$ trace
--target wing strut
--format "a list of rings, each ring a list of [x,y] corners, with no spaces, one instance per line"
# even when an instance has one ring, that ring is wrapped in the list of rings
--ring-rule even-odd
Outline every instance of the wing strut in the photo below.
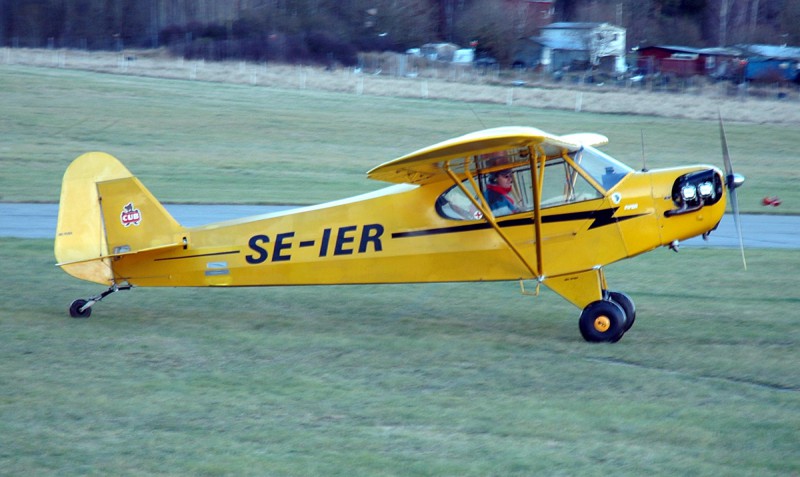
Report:
[[[535,274],[539,279],[543,273],[542,243],[541,224],[542,226],[540,197],[543,184],[546,156],[540,149],[529,146],[529,158],[532,176],[531,187],[533,196],[534,210],[534,226],[537,268],[540,273]],[[538,169],[540,156],[541,158],[541,170]]]
[[[480,201],[475,198],[464,186],[450,167],[449,160],[445,164],[445,170],[455,185],[459,187],[464,194],[482,214],[484,218],[492,227],[517,257],[536,279],[540,278],[541,274],[524,256],[503,231],[500,227],[482,195],[479,192]],[[480,190],[470,172],[468,167],[465,167],[465,172],[475,191],[480,191]],[[537,232],[537,260],[541,266],[541,259],[538,251],[541,247],[538,238],[539,232]],[[540,223],[540,220],[537,213],[537,222]],[[539,224],[535,228],[539,231]]]

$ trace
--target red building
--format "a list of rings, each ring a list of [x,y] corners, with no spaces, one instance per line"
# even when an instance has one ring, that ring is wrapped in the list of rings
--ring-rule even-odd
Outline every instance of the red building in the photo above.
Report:
[[[638,55],[637,67],[643,74],[652,75],[657,73],[679,77],[688,77],[697,75],[723,77],[729,76],[739,65],[740,51],[732,48],[697,48],[678,46],[661,45],[641,47],[635,51]]]

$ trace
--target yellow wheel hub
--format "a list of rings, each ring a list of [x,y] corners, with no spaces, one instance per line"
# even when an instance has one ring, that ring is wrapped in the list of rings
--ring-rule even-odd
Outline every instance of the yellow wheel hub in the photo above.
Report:
[[[596,331],[602,332],[606,332],[611,326],[611,320],[606,316],[602,315],[595,318],[594,323],[594,327]]]

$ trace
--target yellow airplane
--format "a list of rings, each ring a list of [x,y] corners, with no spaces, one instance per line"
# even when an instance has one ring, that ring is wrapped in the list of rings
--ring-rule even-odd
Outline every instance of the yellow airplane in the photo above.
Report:
[[[726,184],[732,196],[744,179],[732,172],[720,120],[726,175],[713,166],[698,165],[660,170],[636,171],[595,148],[608,142],[605,136],[589,133],[556,136],[531,127],[507,127],[483,130],[448,140],[385,163],[369,171],[367,177],[395,184],[363,195],[324,204],[195,227],[183,227],[117,159],[105,153],[91,152],[76,158],[64,173],[55,243],[56,264],[72,276],[110,287],[100,295],[74,301],[69,309],[71,317],[89,317],[92,306],[110,294],[136,286],[203,287],[398,283],[519,280],[523,292],[526,279],[545,285],[582,310],[578,326],[585,341],[617,342],[632,325],[636,314],[633,301],[623,293],[609,290],[603,266],[663,246],[676,248],[679,241],[713,231],[725,213]]]

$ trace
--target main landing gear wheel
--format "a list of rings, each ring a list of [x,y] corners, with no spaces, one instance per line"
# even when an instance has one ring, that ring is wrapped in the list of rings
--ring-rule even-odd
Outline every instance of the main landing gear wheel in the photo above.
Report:
[[[625,310],[618,304],[609,300],[600,300],[591,303],[584,308],[579,320],[579,327],[581,334],[586,341],[591,342],[615,342],[619,340],[625,332],[626,320]]]
[[[634,302],[629,296],[624,293],[610,291],[612,292],[608,292],[608,298],[622,308],[625,314],[626,319],[624,332],[627,332],[633,326],[636,316],[636,311]]]
[[[90,318],[92,311],[91,307],[85,308],[82,312],[81,310],[89,301],[81,299],[75,299],[71,304],[69,310],[70,316],[73,318]]]

